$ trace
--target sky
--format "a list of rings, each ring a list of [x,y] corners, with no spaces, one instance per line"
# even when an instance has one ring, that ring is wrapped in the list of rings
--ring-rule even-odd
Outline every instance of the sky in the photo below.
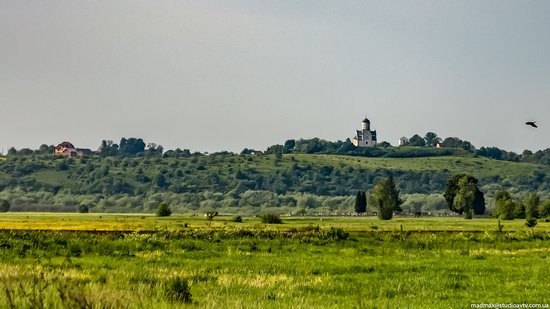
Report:
[[[108,0],[82,1],[0,0],[0,151],[12,146],[38,148],[40,144],[57,144],[66,140],[78,147],[96,149],[103,139],[118,142],[121,137],[141,137],[146,141],[163,145],[165,149],[186,148],[195,151],[239,151],[246,147],[259,149],[291,139],[320,137],[329,140],[344,140],[353,136],[366,115],[380,138],[395,145],[400,137],[432,131],[443,137],[457,137],[470,141],[476,146],[494,146],[517,152],[550,148],[550,1],[463,0],[459,1],[322,1],[226,1]],[[524,126],[525,121],[538,121],[538,130]]]

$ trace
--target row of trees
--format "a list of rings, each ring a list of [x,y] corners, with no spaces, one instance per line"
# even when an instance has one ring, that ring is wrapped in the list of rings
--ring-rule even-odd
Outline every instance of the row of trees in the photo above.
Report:
[[[119,144],[114,143],[113,141],[107,140],[103,140],[98,150],[98,154],[102,156],[128,156],[151,155],[163,155],[163,147],[154,143],[150,143],[146,145],[142,138],[122,138]]]
[[[465,174],[458,174],[448,180],[445,191],[444,197],[449,209],[453,212],[464,215],[466,219],[471,219],[473,215],[483,215],[486,209],[484,193],[478,189],[478,181],[475,177]],[[496,207],[493,215],[504,220],[511,220],[516,218],[529,219],[535,219],[550,216],[550,200],[541,202],[540,196],[536,193],[531,193],[522,201],[513,198],[509,192],[505,191],[500,191],[496,193],[495,201]],[[393,177],[388,177],[377,182],[371,192],[369,199],[369,203],[377,210],[379,218],[384,220],[388,220],[392,218],[393,212],[401,210],[402,201],[399,196],[399,192],[396,188]],[[355,203],[355,212],[360,213],[366,212],[367,206],[367,199],[365,191],[359,191],[356,196]]]
[[[471,219],[473,214],[480,215],[485,214],[485,201],[484,194],[478,189],[478,181],[475,177],[465,174],[460,174],[454,176],[448,181],[444,195],[444,197],[450,210],[460,214],[464,214],[466,219]],[[399,190],[397,190],[393,177],[388,177],[377,182],[371,191],[369,198],[369,202],[377,211],[379,218],[384,220],[388,220],[392,219],[393,213],[402,211],[400,206],[403,202],[399,196]],[[355,212],[362,213],[366,212],[367,204],[366,192],[362,191],[358,191],[355,201]]]
[[[454,137],[450,137],[443,139],[433,132],[427,132],[424,137],[419,136],[421,135],[416,134],[409,138],[407,143],[406,141],[403,146],[431,147],[435,147],[438,145],[441,147],[463,149],[470,152],[474,152],[475,148],[470,142],[461,140],[461,139]]]
[[[504,220],[523,219],[536,219],[550,216],[550,200],[542,201],[537,193],[532,193],[528,195],[522,200],[516,199],[507,191],[500,191],[496,193],[495,202],[495,216]]]
[[[433,132],[429,132],[423,137],[418,134],[413,135],[404,146],[412,146],[424,148],[424,151],[415,151],[408,149],[397,151],[391,151],[387,149],[393,145],[385,141],[378,144],[378,148],[358,148],[353,145],[350,139],[343,141],[332,142],[316,138],[310,139],[288,140],[282,145],[274,145],[267,148],[266,153],[270,154],[279,153],[287,154],[292,153],[308,153],[341,154],[375,157],[407,157],[436,156],[453,155],[458,153],[451,150],[459,150],[494,159],[516,162],[526,162],[550,165],[550,148],[533,152],[527,149],[520,154],[503,150],[496,147],[482,147],[478,149],[470,142],[456,137],[448,137],[443,139]],[[438,145],[443,148],[438,151],[429,148],[434,148]],[[250,153],[250,149],[245,149],[242,153]]]
[[[481,215],[485,213],[485,200],[484,195],[477,186],[478,180],[470,175],[461,174],[455,176],[448,181],[444,196],[450,210],[460,214],[465,214],[465,218],[472,219],[472,214]],[[540,196],[536,193],[530,193],[522,200],[514,198],[508,191],[501,190],[496,193],[495,200],[495,208],[492,216],[505,220],[521,219],[534,220],[544,217],[550,216],[550,199],[542,202]]]
[[[380,150],[392,146],[387,142],[378,143],[379,148],[371,148],[367,149],[355,147],[349,138],[344,141],[333,142],[317,138],[311,139],[289,139],[282,145],[274,145],[267,148],[266,154],[305,153],[344,154],[350,155],[371,156],[406,157],[451,155],[456,153],[447,151],[401,152],[396,153]],[[444,148],[461,150],[481,156],[499,160],[535,163],[550,165],[550,149],[535,151],[526,150],[519,154],[503,150],[496,147],[483,147],[476,149],[472,143],[455,137],[440,138],[435,132],[428,132],[423,137],[418,134],[411,136],[405,146],[414,146],[424,148],[433,148],[438,145]],[[194,155],[206,155],[199,152],[192,153],[187,149],[164,150],[163,146],[152,143],[146,144],[142,138],[135,138],[122,138],[118,144],[110,140],[103,140],[96,154],[103,156],[132,156],[161,155],[168,157],[188,157]],[[51,154],[54,149],[53,145],[42,144],[37,150],[26,148],[17,150],[12,146],[8,151],[8,156],[21,155],[34,155]],[[262,152],[246,148],[240,154],[258,154]],[[234,153],[223,151],[216,154],[232,154]]]
[[[338,141],[334,142],[316,138],[310,139],[302,139],[296,140],[292,139],[288,140],[282,145],[274,145],[267,148],[266,153],[281,153],[285,154],[292,153],[315,153],[338,154],[352,154],[361,155],[364,149],[355,147],[349,138],[344,141]],[[406,145],[424,147],[426,146],[433,147],[438,144],[444,147],[467,150],[471,152],[475,149],[471,143],[452,137],[447,138],[443,141],[434,132],[428,132],[424,138],[421,137],[417,134],[412,137]],[[393,146],[388,142],[385,141],[378,144],[378,148],[385,148]]]

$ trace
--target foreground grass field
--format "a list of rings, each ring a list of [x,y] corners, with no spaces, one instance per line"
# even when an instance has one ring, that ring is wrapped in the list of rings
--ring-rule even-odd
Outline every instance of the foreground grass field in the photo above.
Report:
[[[497,221],[493,219],[424,218],[398,218],[386,223],[373,218],[309,218],[286,219],[283,225],[264,225],[255,219],[246,219],[240,225],[218,217],[210,224],[202,217],[178,217],[163,219],[148,216],[52,214],[9,214],[2,217],[1,229],[17,228],[0,232],[0,302],[2,308],[62,308],[179,308],[184,306],[207,308],[286,308],[290,307],[397,308],[469,308],[471,303],[549,303],[550,245],[549,223],[542,222],[533,229],[524,228],[522,221],[504,222],[504,233],[495,232]],[[112,232],[99,233],[76,231],[30,231],[24,229],[80,229],[93,231],[94,227]],[[148,233],[121,232],[128,229]]]

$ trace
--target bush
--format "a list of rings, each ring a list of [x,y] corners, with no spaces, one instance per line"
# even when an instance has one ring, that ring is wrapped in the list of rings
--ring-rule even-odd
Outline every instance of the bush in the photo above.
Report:
[[[550,200],[546,200],[540,204],[539,207],[539,216],[542,217],[546,217],[550,216]]]
[[[169,206],[165,203],[161,203],[158,208],[156,214],[156,216],[161,217],[166,217],[171,215],[172,213],[172,212]]]
[[[240,216],[235,216],[230,220],[233,222],[241,223],[243,220],[244,219]]]
[[[210,211],[206,212],[206,214],[207,220],[211,221],[212,220],[218,215],[218,212],[214,211]]]
[[[282,221],[279,215],[273,214],[266,214],[261,216],[261,221],[262,223],[271,224],[282,224]]]
[[[537,219],[535,218],[528,218],[526,221],[525,225],[528,227],[533,227],[537,225]]]
[[[88,206],[84,205],[80,205],[77,207],[77,211],[80,213],[89,213],[89,209]]]
[[[172,279],[166,284],[164,292],[165,296],[172,302],[177,302],[192,303],[192,296],[190,290],[189,283],[184,279],[179,277],[175,277],[177,278]]]
[[[320,238],[338,240],[344,240],[348,239],[349,235],[349,233],[340,228],[333,228],[331,227],[327,232],[326,230],[323,234],[325,235],[320,236]]]
[[[503,231],[504,225],[502,225],[500,219],[498,219],[497,230],[497,232],[502,233]]]
[[[3,200],[0,200],[0,212],[8,212],[9,210],[11,205],[10,205],[9,201],[5,200],[1,199]]]

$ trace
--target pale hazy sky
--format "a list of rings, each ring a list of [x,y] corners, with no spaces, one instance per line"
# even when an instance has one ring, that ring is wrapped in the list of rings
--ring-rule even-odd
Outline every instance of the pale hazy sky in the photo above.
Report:
[[[550,148],[550,1],[441,1],[281,1],[139,1],[135,0],[69,1],[44,1],[0,0],[0,149],[12,146],[37,148],[41,143],[56,144],[67,139],[79,147],[97,148],[103,138],[118,141],[122,137],[141,137],[169,148],[189,148],[196,151],[239,150],[245,147],[262,149],[290,138],[320,138],[333,140],[350,138],[366,114],[381,139],[396,144],[398,137],[433,131],[444,137],[455,136],[471,141],[476,146],[496,146],[515,151]],[[536,119],[541,127],[537,130],[527,128],[523,122]]]

